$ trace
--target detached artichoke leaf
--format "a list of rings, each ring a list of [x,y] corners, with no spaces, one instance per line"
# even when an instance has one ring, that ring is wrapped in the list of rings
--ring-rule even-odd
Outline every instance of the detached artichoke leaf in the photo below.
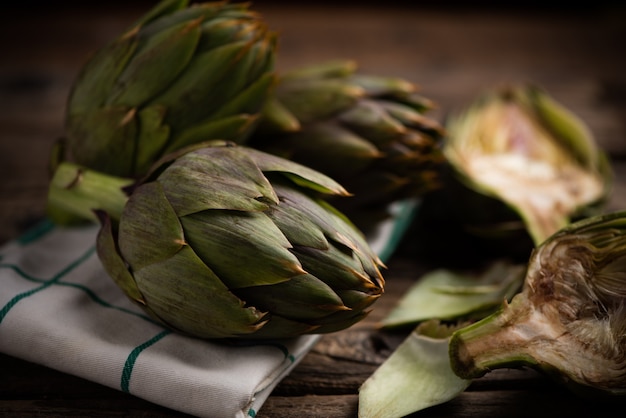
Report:
[[[525,266],[503,262],[495,262],[484,271],[477,273],[463,273],[445,269],[434,270],[424,275],[409,289],[396,306],[381,322],[380,326],[389,329],[409,327],[414,327],[420,322],[432,319],[449,320],[457,320],[471,318],[481,318],[498,309],[504,301],[509,300],[521,289],[525,274]]]
[[[459,378],[450,367],[448,352],[449,335],[455,330],[449,330],[444,326],[438,327],[431,324],[427,324],[414,330],[362,385],[359,389],[358,418],[400,418],[436,405],[444,403],[456,397],[470,385],[471,380]]]
[[[571,224],[550,237],[535,249],[529,261],[523,289],[498,311],[480,321],[455,331],[451,338],[450,355],[453,372],[464,378],[477,378],[497,368],[529,366],[545,373],[575,392],[584,396],[626,396],[626,299],[626,276],[623,269],[626,264],[626,212],[621,211],[588,218]]]

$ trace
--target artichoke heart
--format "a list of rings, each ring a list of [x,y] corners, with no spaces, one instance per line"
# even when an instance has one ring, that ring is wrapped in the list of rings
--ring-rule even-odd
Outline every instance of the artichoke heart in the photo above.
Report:
[[[444,148],[444,154],[463,182],[473,189],[501,200],[515,210],[524,221],[527,229],[536,245],[566,225],[581,209],[602,201],[607,195],[610,182],[610,170],[605,156],[599,148],[587,126],[573,114],[551,98],[544,91],[532,86],[507,86],[486,94],[465,112],[450,120],[446,126],[448,135]]]

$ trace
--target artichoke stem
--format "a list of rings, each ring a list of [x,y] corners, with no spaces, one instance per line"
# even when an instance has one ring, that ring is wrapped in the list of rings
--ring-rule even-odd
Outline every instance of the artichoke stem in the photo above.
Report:
[[[532,321],[532,311],[527,309],[514,309],[506,303],[501,310],[473,324],[458,330],[451,337],[449,348],[451,366],[455,374],[464,379],[478,378],[495,369],[516,367],[537,363],[530,353],[532,344],[531,337],[536,335]],[[521,295],[517,295],[511,303],[519,302]]]
[[[61,215],[66,216],[70,214],[91,221],[98,221],[95,210],[105,211],[111,218],[118,220],[127,201],[128,197],[123,189],[133,183],[132,179],[122,178],[104,174],[72,163],[64,162],[57,167],[49,186],[48,203],[48,212],[52,217]]]

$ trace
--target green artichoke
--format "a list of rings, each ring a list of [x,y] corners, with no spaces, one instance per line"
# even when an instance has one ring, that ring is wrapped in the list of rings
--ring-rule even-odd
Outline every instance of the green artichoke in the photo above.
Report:
[[[71,161],[89,168],[117,176],[138,178],[145,174],[154,162],[167,153],[210,138],[241,141],[253,127],[275,81],[273,71],[276,37],[257,14],[249,10],[246,4],[230,4],[226,2],[199,3],[188,6],[186,0],[164,0],[115,40],[95,53],[83,68],[72,88],[67,107],[65,137],[60,146],[59,159]]]
[[[497,312],[473,324],[455,331],[451,338],[449,351],[453,370],[459,376],[467,379],[479,377],[494,369],[527,365],[545,372],[578,393],[626,396],[626,210],[588,218],[571,224],[545,240],[533,253],[529,261],[523,290]]]
[[[536,246],[576,218],[587,216],[594,212],[584,212],[604,202],[609,193],[612,174],[606,155],[599,148],[587,126],[574,114],[535,86],[521,85],[503,87],[486,93],[465,111],[450,119],[446,126],[447,135],[443,148],[444,155],[460,181],[472,191],[484,194],[509,206],[523,221],[523,225]],[[515,224],[508,215],[502,223],[503,230]],[[491,233],[495,233],[498,226],[494,217]]]
[[[163,159],[145,180],[134,183],[90,171],[68,162],[60,165],[50,187],[50,198],[74,214],[90,217],[99,208],[102,225],[97,241],[98,254],[107,272],[130,299],[163,324],[181,333],[203,338],[284,338],[309,333],[328,333],[348,327],[365,317],[370,306],[383,293],[384,281],[380,271],[382,263],[350,221],[324,200],[325,196],[346,194],[346,190],[329,177],[299,164],[249,148],[218,141],[181,150]],[[122,189],[130,195],[103,195],[103,183]]]
[[[354,61],[329,61],[281,74],[272,98],[265,107],[259,127],[249,139],[248,145],[297,161],[329,175],[346,187],[353,196],[336,204],[354,220],[368,208],[387,207],[392,201],[419,196],[437,186],[437,169],[442,159],[439,148],[442,129],[439,123],[424,114],[434,106],[431,101],[417,94],[415,85],[405,80],[398,78],[358,74]]]

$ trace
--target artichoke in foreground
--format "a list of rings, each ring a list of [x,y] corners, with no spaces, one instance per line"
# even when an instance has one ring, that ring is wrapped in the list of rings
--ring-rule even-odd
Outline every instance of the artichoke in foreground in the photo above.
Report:
[[[70,161],[101,172],[117,176],[139,178],[145,174],[153,163],[167,153],[210,138],[241,141],[252,129],[275,81],[273,71],[276,37],[267,27],[259,15],[249,10],[247,4],[222,2],[199,3],[188,6],[186,0],[164,0],[115,40],[95,53],[82,69],[72,88],[67,106],[65,138],[59,147],[57,159]]]
[[[528,366],[546,372],[578,393],[626,396],[626,212],[615,212],[575,222],[550,237],[534,251],[529,261],[523,290],[497,312],[475,323],[456,331],[451,338],[449,350],[452,368],[459,377],[466,379],[477,378],[497,368]]]
[[[360,74],[354,62],[345,60],[326,62],[290,71],[280,75],[274,94],[264,109],[259,127],[249,139],[248,145],[302,163],[326,174],[340,182],[354,196],[336,204],[354,220],[367,210],[385,208],[393,201],[418,197],[438,186],[437,171],[443,159],[439,148],[442,131],[440,123],[424,115],[433,108],[433,102],[418,94],[416,85],[400,78]]]
[[[443,148],[444,155],[460,181],[474,192],[482,193],[505,203],[520,216],[535,245],[539,245],[548,237],[570,223],[573,218],[589,216],[584,210],[591,209],[605,200],[609,191],[612,173],[606,156],[598,146],[587,126],[575,115],[537,87],[522,85],[499,88],[485,94],[464,112],[451,119],[446,125],[447,135]],[[509,216],[502,224],[503,229],[514,224]]]
[[[382,263],[369,247],[363,236],[344,216],[325,201],[324,196],[347,194],[344,188],[328,177],[299,164],[246,147],[217,141],[179,151],[162,160],[145,180],[132,184],[67,162],[60,165],[50,187],[50,200],[78,215],[90,217],[93,209],[101,210],[102,227],[97,240],[98,254],[107,272],[130,299],[166,326],[182,333],[202,338],[286,338],[308,333],[328,333],[348,327],[365,317],[369,308],[383,292]],[[130,195],[103,195],[103,185],[120,186]]]

